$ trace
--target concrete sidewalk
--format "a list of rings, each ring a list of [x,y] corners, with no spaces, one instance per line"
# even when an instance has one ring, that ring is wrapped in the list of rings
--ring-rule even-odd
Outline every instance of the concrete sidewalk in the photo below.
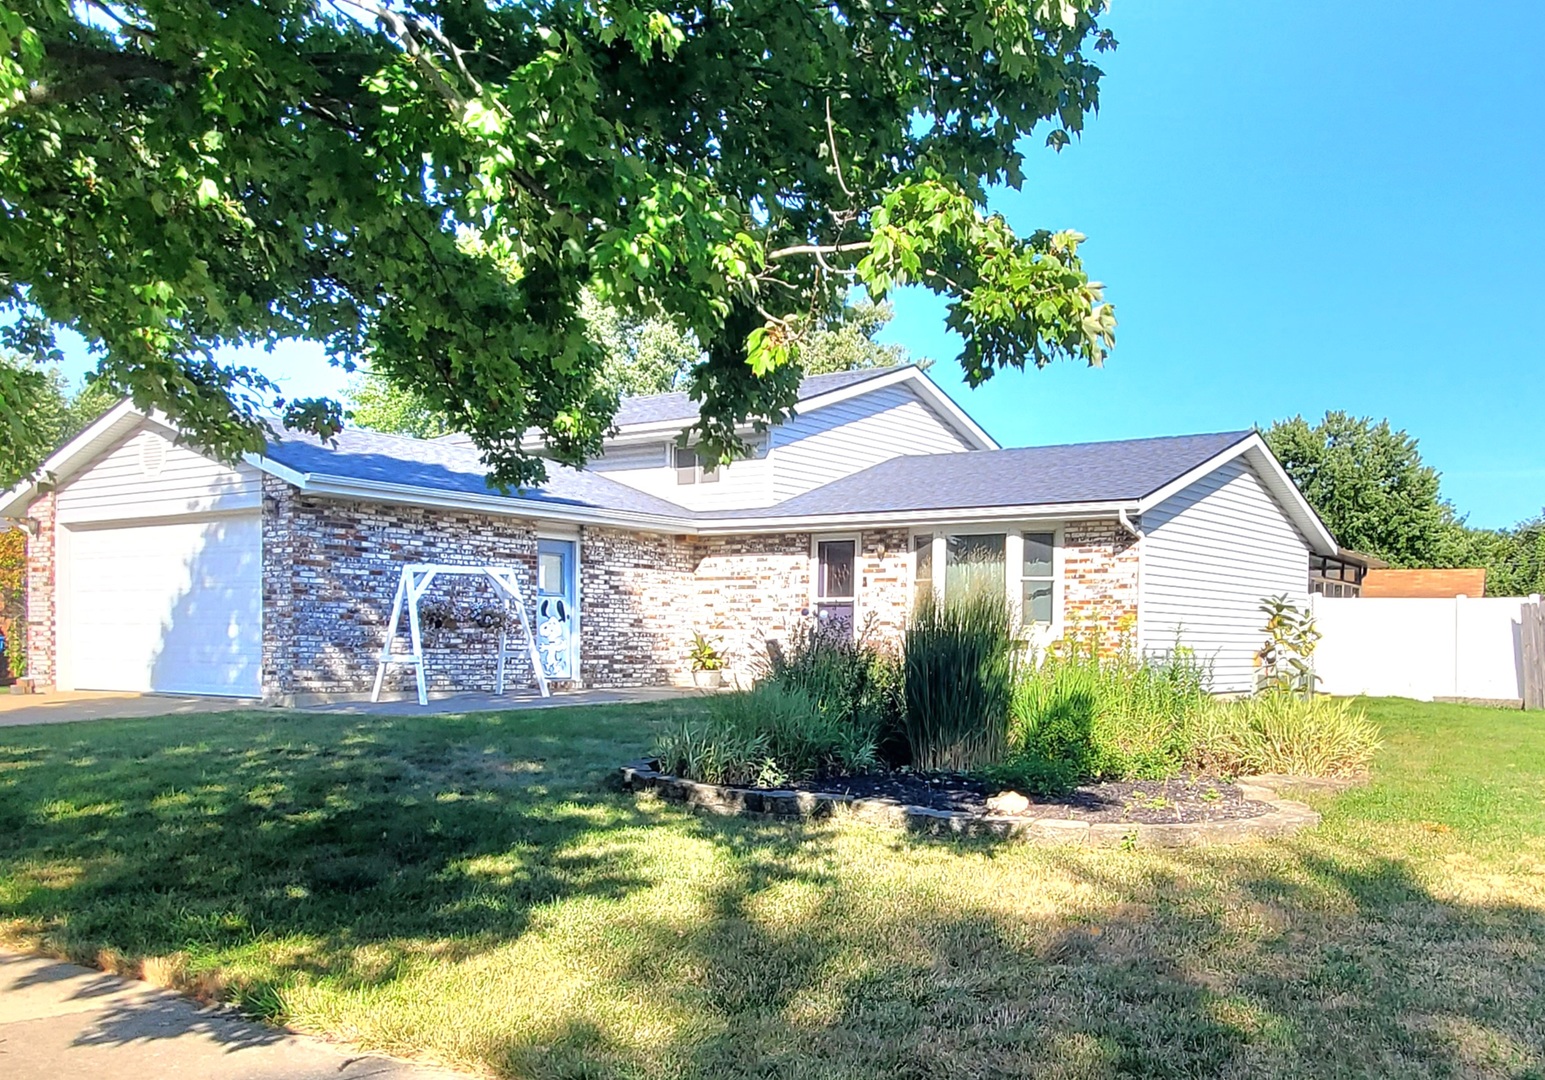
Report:
[[[225,1080],[468,1080],[461,1074],[345,1050],[332,1044],[250,1022],[226,1007],[206,1008],[184,997],[135,981],[66,963],[0,952],[0,1076],[12,1080],[136,1080],[151,1078]]]

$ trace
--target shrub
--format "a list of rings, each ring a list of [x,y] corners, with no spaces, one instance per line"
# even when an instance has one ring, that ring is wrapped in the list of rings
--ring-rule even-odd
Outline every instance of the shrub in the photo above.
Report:
[[[1017,648],[1008,602],[1001,589],[972,590],[960,598],[942,602],[929,593],[920,598],[905,637],[904,656],[905,732],[913,764],[920,769],[970,770],[999,762],[1004,754]]]
[[[1276,690],[1247,699],[1211,702],[1199,717],[1194,734],[1193,763],[1199,767],[1229,775],[1267,773],[1321,776],[1351,776],[1365,771],[1379,745],[1377,727],[1350,701],[1320,696],[1307,698]]]
[[[877,765],[873,730],[842,720],[837,714],[821,709],[807,692],[766,680],[749,691],[737,691],[713,697],[706,718],[685,721],[668,730],[655,742],[654,753],[665,772],[708,783],[761,786],[776,786],[828,774],[865,772]]]
[[[1209,701],[1210,671],[1188,650],[1178,647],[1161,658],[1139,658],[1129,651],[1101,657],[1097,641],[1076,641],[1045,657],[1038,666],[1025,665],[1015,686],[1009,742],[1010,760],[1016,770],[1082,778],[1156,779],[1175,774],[1188,758],[1193,722]]]
[[[769,641],[761,676],[782,686],[807,693],[819,709],[843,723],[870,732],[883,759],[894,766],[907,763],[907,750],[902,721],[903,706],[901,665],[898,656],[873,644],[869,624],[856,636],[812,621],[796,629],[785,642]]]

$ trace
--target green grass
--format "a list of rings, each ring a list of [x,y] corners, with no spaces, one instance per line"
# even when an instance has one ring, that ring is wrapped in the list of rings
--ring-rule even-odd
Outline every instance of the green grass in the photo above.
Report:
[[[164,982],[223,994],[257,1015],[371,1047],[516,1077],[846,1077],[1545,1076],[1545,722],[1536,714],[1370,700],[1383,740],[1370,785],[1335,796],[1306,796],[1326,814],[1321,829],[1285,840],[1195,851],[1057,849],[926,840],[846,821],[806,827],[697,816],[605,787],[614,765],[638,754],[680,706],[559,710],[440,718],[372,718],[252,713],[0,730],[0,931],[13,942],[143,972]]]

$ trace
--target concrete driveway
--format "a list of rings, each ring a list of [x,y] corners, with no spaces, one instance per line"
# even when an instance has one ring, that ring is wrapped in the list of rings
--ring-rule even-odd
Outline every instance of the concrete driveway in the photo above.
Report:
[[[465,1075],[359,1052],[248,1021],[229,1008],[202,1006],[182,996],[143,983],[56,961],[0,952],[0,1076],[12,1080],[139,1080],[150,1077],[225,1080],[465,1080]]]
[[[261,702],[247,699],[84,691],[57,692],[17,695],[0,692],[0,727],[115,718],[143,717],[228,711],[261,707]]]

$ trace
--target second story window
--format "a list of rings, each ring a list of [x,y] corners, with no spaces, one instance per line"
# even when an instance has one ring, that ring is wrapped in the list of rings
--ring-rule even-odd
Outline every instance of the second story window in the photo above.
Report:
[[[695,447],[678,447],[673,448],[673,459],[678,485],[688,485],[702,483],[717,483],[720,477],[720,466],[716,463],[705,462],[699,455]]]

